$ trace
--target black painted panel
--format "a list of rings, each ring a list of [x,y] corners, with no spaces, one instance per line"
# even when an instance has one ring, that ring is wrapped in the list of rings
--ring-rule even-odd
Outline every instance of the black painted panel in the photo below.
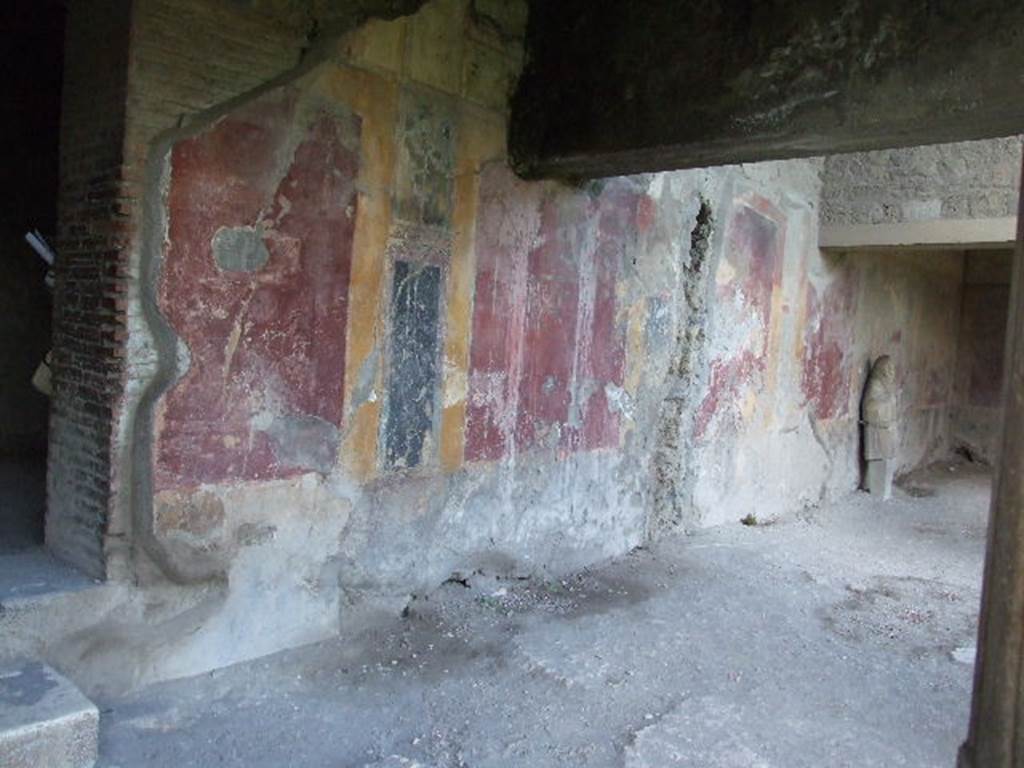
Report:
[[[388,391],[388,415],[385,428],[385,461],[390,468],[417,467],[423,461],[423,446],[432,429],[438,379],[438,355],[441,269],[436,266],[396,261],[394,271],[390,364]]]

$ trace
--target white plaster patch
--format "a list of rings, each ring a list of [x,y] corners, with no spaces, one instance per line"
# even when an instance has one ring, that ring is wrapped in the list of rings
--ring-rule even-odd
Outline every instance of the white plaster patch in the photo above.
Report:
[[[901,207],[905,221],[922,221],[940,219],[942,211],[942,201],[939,199],[928,199],[926,200],[909,200],[904,202]]]
[[[950,653],[953,660],[959,663],[969,665],[974,665],[975,663],[977,652],[976,646],[971,646],[957,647]]]
[[[666,174],[662,173],[656,173],[651,176],[648,188],[648,195],[656,199],[661,196],[663,190]]]
[[[259,431],[264,432],[270,429],[276,415],[267,409],[263,409],[253,415],[250,421],[250,427],[255,431]]]
[[[632,399],[624,389],[612,383],[607,383],[604,388],[608,403],[612,411],[620,414],[628,418],[632,416],[633,404]]]
[[[451,407],[466,400],[468,389],[468,382],[467,373],[464,368],[453,363],[449,358],[445,356],[444,363],[444,407]]]
[[[729,448],[719,441],[702,449],[699,459],[700,466],[694,491],[694,503],[699,518],[705,526],[734,522],[750,514],[762,521],[772,520],[790,511],[811,507],[818,503],[829,480],[830,461],[805,419],[795,429],[759,429],[750,424]]]
[[[731,265],[727,259],[722,259],[719,263],[718,267],[716,271],[715,280],[717,285],[722,286],[729,284],[735,279],[736,273],[735,268]]]
[[[275,221],[278,223],[291,212],[292,204],[288,197],[283,193],[279,193],[277,199],[278,204],[280,207],[280,211]],[[338,169],[333,169],[336,174]]]

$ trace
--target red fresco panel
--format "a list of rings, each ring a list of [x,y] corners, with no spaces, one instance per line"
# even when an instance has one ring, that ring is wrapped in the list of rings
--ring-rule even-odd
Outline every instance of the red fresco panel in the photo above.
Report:
[[[744,276],[742,286],[747,305],[759,313],[763,324],[766,329],[770,320],[772,296],[775,289],[780,284],[783,250],[783,234],[782,215],[764,199],[756,198],[751,205],[739,205],[730,226],[728,251],[738,257],[733,264],[743,270]]]
[[[485,169],[481,182],[481,205],[477,228],[477,269],[471,351],[465,452],[467,460],[494,460],[544,444],[557,445],[568,451],[616,446],[619,442],[619,418],[608,401],[606,385],[622,386],[625,366],[625,331],[618,322],[616,288],[628,239],[635,237],[640,225],[651,226],[652,206],[639,207],[643,197],[630,190],[608,188],[596,202],[584,195],[541,198],[543,186],[515,181],[506,169]],[[570,427],[570,409],[574,394],[587,399],[580,404],[580,423]],[[589,253],[584,246],[588,225],[596,218],[596,240]]]
[[[287,95],[263,100],[221,120],[205,132],[176,144],[171,155],[171,181],[168,195],[169,229],[158,299],[162,313],[189,350],[189,369],[163,398],[157,419],[156,481],[157,489],[223,481],[282,477],[309,469],[292,457],[280,457],[266,431],[268,418],[282,417],[296,424],[321,423],[340,428],[342,418],[348,287],[357,199],[359,120],[322,114],[306,129],[289,157],[289,134],[296,130],[293,98]],[[224,228],[253,227],[269,258],[252,269],[222,269],[215,259],[213,241]]]
[[[719,359],[711,362],[709,389],[696,414],[694,431],[695,437],[702,437],[706,432],[714,415],[724,406],[734,403],[743,384],[748,381],[763,365],[761,361],[749,351],[744,351],[737,356],[726,360]]]
[[[540,200],[533,191],[501,164],[488,165],[482,172],[476,240],[476,276],[470,357],[470,369],[465,444],[466,460],[498,460],[512,450],[526,286],[526,255],[535,238]]]
[[[515,434],[517,447],[522,450],[532,447],[566,424],[569,416],[579,297],[579,269],[562,237],[557,205],[549,201],[542,207],[539,243],[528,256],[528,278],[523,343],[523,356]]]
[[[649,197],[627,189],[608,187],[598,203],[598,235],[593,257],[594,290],[589,311],[580,314],[590,326],[581,333],[578,369],[584,381],[577,381],[577,396],[586,398],[581,407],[582,429],[573,430],[571,446],[587,450],[619,446],[620,437],[620,416],[612,407],[608,395],[609,385],[620,389],[624,382],[626,337],[624,327],[619,323],[616,290],[627,248],[638,231],[652,227],[654,215],[653,204]]]

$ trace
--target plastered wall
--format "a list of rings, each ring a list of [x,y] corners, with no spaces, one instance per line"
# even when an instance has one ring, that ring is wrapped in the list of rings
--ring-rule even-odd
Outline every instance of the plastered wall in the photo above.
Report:
[[[955,386],[955,406],[952,413],[952,440],[956,448],[965,449],[970,457],[994,464],[1002,426],[1002,390],[1004,373],[1003,362],[1009,304],[1011,268],[1011,253],[999,251],[976,251],[965,254],[964,280]]]
[[[723,250],[715,275],[715,302],[708,330],[709,355],[707,384],[701,393],[693,435],[695,445],[693,515],[696,523],[720,523],[751,515],[760,520],[814,504],[857,487],[860,479],[860,402],[870,363],[881,354],[890,354],[897,363],[901,402],[900,443],[895,467],[901,474],[942,455],[949,449],[949,413],[953,403],[963,259],[960,252],[903,253],[891,252],[824,254],[816,248],[816,188],[808,176],[799,199],[790,176],[785,193],[774,202],[765,197],[740,197],[742,204],[725,224]]]
[[[866,381],[867,361],[881,354],[889,354],[895,360],[900,403],[900,437],[895,461],[897,474],[906,472],[935,459],[944,457],[950,449],[950,414],[955,402],[954,385],[956,379],[961,304],[963,288],[963,253],[954,251],[913,252],[883,252],[851,253],[844,256],[859,274],[861,284],[855,337],[860,358],[861,382]]]

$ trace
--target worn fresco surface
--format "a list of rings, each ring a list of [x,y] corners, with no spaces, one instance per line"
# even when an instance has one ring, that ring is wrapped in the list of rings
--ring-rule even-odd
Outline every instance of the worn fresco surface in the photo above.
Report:
[[[725,421],[742,417],[741,409],[745,393],[761,385],[767,369],[774,294],[780,284],[786,223],[781,213],[762,197],[738,204],[727,226],[725,252],[718,270],[716,301],[722,316],[731,315],[730,339],[724,340],[723,350],[711,360],[708,388],[699,408],[694,434],[695,439],[707,438],[709,429],[715,421],[718,430],[727,428]]]
[[[827,420],[849,416],[851,405],[851,385],[854,381],[853,356],[858,278],[858,272],[842,272],[821,292],[813,283],[808,281],[806,299],[806,318],[804,332],[804,350],[801,381],[802,395],[816,420]]]
[[[579,185],[519,180],[506,165],[504,103],[492,90],[510,85],[521,60],[522,17],[482,20],[463,0],[434,1],[409,18],[367,24],[340,42],[336,57],[199,126],[182,129],[149,187],[162,223],[145,255],[160,265],[151,326],[166,324],[172,342],[132,337],[138,347],[150,342],[173,375],[152,409],[151,462],[133,470],[152,495],[138,500],[137,533],[151,527],[151,569],[182,592],[174,637],[149,677],[188,674],[323,637],[402,610],[412,595],[428,593],[454,574],[470,571],[551,577],[627,551],[666,531],[782,515],[856,487],[858,396],[867,359],[896,348],[912,416],[904,453],[908,465],[940,441],[947,391],[942,302],[959,301],[952,265],[907,264],[896,283],[880,264],[822,257],[817,248],[819,161],[780,162],[602,180]]]
[[[561,452],[616,447],[619,442],[619,416],[613,405],[621,393],[625,366],[625,316],[617,306],[617,285],[629,245],[636,240],[639,194],[614,183],[595,198],[585,195],[538,198],[537,189],[512,179],[509,169],[496,165],[487,168],[482,177],[466,437],[466,458],[471,461],[500,459],[541,445]]]
[[[358,203],[355,186],[359,162],[359,119],[326,109],[298,114],[296,94],[286,91],[229,116],[199,135],[175,146],[170,161],[167,246],[159,292],[160,309],[177,332],[188,359],[188,369],[162,402],[156,438],[155,489],[188,488],[211,482],[276,479],[311,470],[328,471],[334,465],[343,408],[348,291],[353,233]]]

